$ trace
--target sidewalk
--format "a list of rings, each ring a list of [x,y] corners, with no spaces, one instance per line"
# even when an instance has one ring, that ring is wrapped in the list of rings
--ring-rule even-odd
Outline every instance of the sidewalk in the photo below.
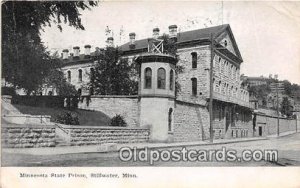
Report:
[[[37,148],[2,148],[2,152],[7,153],[14,154],[18,154],[41,155],[59,155],[63,154],[86,153],[96,153],[111,152],[115,152],[119,151],[123,147],[127,147],[141,149],[145,147],[158,149],[161,148],[180,147],[197,146],[218,145],[225,144],[242,142],[246,142],[264,140],[268,139],[264,137],[255,137],[253,138],[249,138],[227,139],[221,139],[215,140],[212,144],[208,141],[187,142],[181,143],[139,143],[117,144],[108,144],[96,145],[74,146],[53,147]]]

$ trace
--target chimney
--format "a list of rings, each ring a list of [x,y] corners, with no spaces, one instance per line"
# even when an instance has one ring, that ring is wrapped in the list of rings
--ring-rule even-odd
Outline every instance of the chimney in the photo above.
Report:
[[[106,43],[107,41],[107,47],[114,47],[114,41],[113,37],[108,37]]]
[[[68,59],[69,54],[69,50],[68,49],[64,49],[63,52],[63,59],[66,60]]]
[[[133,31],[133,33],[129,33],[130,43],[130,45],[134,45],[135,43],[135,39],[136,35]]]
[[[157,27],[153,29],[153,38],[157,39],[159,36],[159,31],[160,31],[158,27]]]
[[[74,48],[73,46],[74,53],[74,57],[77,58],[79,57],[80,49],[80,47],[76,46]]]
[[[170,38],[178,37],[177,36],[177,25],[170,25],[169,28],[169,34]]]
[[[86,57],[90,56],[91,51],[90,53],[91,45],[86,45],[84,46],[85,50],[85,56],[88,56]]]

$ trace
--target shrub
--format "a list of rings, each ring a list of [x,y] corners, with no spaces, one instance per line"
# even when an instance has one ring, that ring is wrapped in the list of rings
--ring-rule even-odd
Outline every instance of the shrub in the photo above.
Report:
[[[115,115],[111,120],[110,125],[113,126],[126,127],[127,125],[127,123],[125,121],[123,116],[119,115]]]
[[[1,90],[1,95],[8,95],[12,96],[16,95],[15,89],[12,87],[2,87]]]
[[[80,124],[79,121],[78,115],[76,113],[68,112],[64,112],[58,115],[57,116],[54,121],[58,123],[69,125],[78,125]]]

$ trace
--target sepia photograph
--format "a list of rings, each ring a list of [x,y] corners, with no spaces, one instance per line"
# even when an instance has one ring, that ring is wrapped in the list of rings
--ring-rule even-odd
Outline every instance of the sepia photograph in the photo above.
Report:
[[[300,167],[300,2],[242,1],[1,1],[1,167],[154,167],[158,172],[163,167],[181,167],[176,169],[191,167],[230,167],[233,171],[242,167],[279,167]],[[24,170],[16,172],[15,176],[21,179],[73,178],[94,179],[138,179],[141,174],[126,171],[119,173],[114,171],[66,172]]]

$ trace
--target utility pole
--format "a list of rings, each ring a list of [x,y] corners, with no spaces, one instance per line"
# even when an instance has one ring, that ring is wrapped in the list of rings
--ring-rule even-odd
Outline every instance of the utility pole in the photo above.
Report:
[[[213,130],[213,65],[214,53],[214,49],[213,34],[211,34],[210,39],[211,43],[210,47],[211,53],[210,69],[210,80],[209,78],[210,85],[209,102],[209,107],[210,123],[210,141],[212,144],[214,135]]]
[[[277,103],[277,136],[279,137],[280,132],[279,127],[279,105],[278,90],[278,86],[279,82],[278,79],[278,75],[275,75],[276,81],[276,89]]]

